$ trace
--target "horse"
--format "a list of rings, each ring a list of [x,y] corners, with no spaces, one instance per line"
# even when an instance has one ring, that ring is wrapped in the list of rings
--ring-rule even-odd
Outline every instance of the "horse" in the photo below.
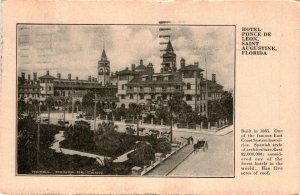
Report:
[[[193,145],[194,151],[194,153],[196,153],[200,150],[198,149],[203,149],[203,152],[208,149],[208,145],[207,141],[203,140],[199,141],[199,139],[196,144]]]

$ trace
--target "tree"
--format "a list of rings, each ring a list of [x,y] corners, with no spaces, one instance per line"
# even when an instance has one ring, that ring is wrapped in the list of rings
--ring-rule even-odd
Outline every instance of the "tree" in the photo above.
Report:
[[[227,118],[230,123],[234,122],[233,121],[233,98],[232,93],[231,93],[227,91],[225,91],[222,95],[222,97],[220,101],[221,106],[222,105],[224,112],[224,117]]]
[[[128,153],[128,157],[133,164],[137,166],[142,166],[149,163],[150,160],[154,160],[154,151],[151,144],[149,142],[145,141],[140,141],[136,143],[134,152],[133,152],[129,154]]]
[[[91,115],[93,114],[94,104],[95,95],[94,93],[90,91],[91,92],[89,92],[83,96],[82,102],[82,106],[84,110],[87,115]]]
[[[51,108],[52,108],[54,104],[54,100],[53,96],[48,96],[50,97],[47,97],[45,101],[46,101],[47,108],[48,112],[48,124],[50,124],[50,114]]]
[[[68,140],[68,143],[71,143],[74,148],[79,149],[84,148],[85,144],[93,142],[93,131],[90,130],[91,128],[89,123],[85,121],[77,121],[74,126],[70,126],[64,133],[65,138]]]
[[[64,115],[63,116],[63,125],[65,125],[65,115],[66,107],[70,102],[72,105],[72,99],[69,95],[68,97],[61,97],[61,105],[63,108]]]
[[[137,120],[137,136],[139,136],[139,117],[141,116],[143,109],[142,105],[134,103],[130,103],[129,106],[129,112],[131,115],[132,117],[133,115],[133,119],[134,119],[136,115],[138,119]]]
[[[155,152],[160,153],[166,154],[171,152],[171,145],[170,141],[166,138],[162,137],[164,138],[160,138],[155,141],[154,148]]]
[[[27,108],[23,95],[18,101],[18,118],[21,118],[21,115],[25,113],[27,109]]]
[[[216,122],[217,121],[220,119],[229,119],[227,120],[231,123],[233,120],[233,98],[231,93],[226,91],[224,91],[222,95],[220,100],[210,101],[208,103],[208,114],[210,121]]]
[[[170,113],[167,108],[168,107],[162,106],[160,106],[155,112],[155,116],[160,119],[162,119],[166,122],[170,122]]]
[[[103,123],[98,125],[98,131],[97,129],[94,133],[93,140],[98,148],[102,150],[107,154],[105,155],[111,155],[121,147],[121,142],[119,138],[119,134],[117,131],[117,125],[116,125],[112,122],[101,122]]]

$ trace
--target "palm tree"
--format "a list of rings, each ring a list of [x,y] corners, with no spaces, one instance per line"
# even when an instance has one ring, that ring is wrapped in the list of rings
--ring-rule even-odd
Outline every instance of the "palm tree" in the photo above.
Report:
[[[70,96],[66,97],[61,97],[61,99],[63,110],[64,115],[63,116],[63,120],[65,126],[65,113],[66,107],[71,101],[72,103],[72,100]]]
[[[129,112],[133,115],[133,119],[134,119],[136,115],[138,117],[137,122],[137,136],[139,136],[139,117],[142,113],[143,109],[142,105],[134,103],[130,103],[132,104],[129,104]],[[133,123],[135,122],[134,120]]]
[[[48,96],[50,97],[47,97],[45,101],[46,101],[47,108],[48,112],[48,126],[50,123],[50,111],[54,104],[54,100],[53,96]]]

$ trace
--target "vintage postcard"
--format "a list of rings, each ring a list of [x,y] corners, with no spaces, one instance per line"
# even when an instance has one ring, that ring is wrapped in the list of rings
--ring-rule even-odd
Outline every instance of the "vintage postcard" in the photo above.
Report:
[[[235,26],[172,25],[165,21],[159,21],[157,25],[47,25],[17,24],[18,107],[17,174],[94,175],[180,176],[191,177],[234,177],[233,124],[233,105],[235,49]]]

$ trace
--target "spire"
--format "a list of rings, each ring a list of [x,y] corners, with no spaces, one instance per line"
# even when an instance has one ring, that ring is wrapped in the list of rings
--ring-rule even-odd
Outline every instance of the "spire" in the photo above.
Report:
[[[170,40],[169,41],[167,45],[166,51],[169,52],[169,51],[172,52],[174,51]]]
[[[103,49],[101,57],[101,61],[106,60],[107,60],[107,58],[105,50]]]

